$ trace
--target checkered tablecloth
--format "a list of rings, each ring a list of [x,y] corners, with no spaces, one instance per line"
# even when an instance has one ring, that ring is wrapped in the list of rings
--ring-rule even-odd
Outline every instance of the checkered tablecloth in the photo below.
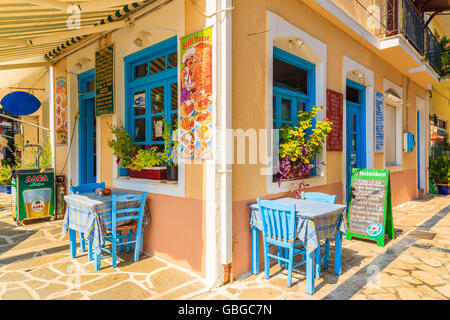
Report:
[[[302,241],[308,253],[314,251],[317,247],[320,240],[334,237],[338,230],[346,234],[346,206],[338,204],[331,204],[319,202],[303,200],[292,198],[282,198],[274,200],[280,203],[290,205],[295,204],[297,213],[296,219],[297,231],[297,238]],[[257,203],[253,203],[249,205],[251,210],[250,215],[250,226],[253,226],[262,231],[262,222]]]
[[[66,195],[64,198],[68,205],[65,214],[62,233],[65,233],[70,229],[84,233],[85,240],[92,241],[95,254],[100,254],[100,248],[107,231],[111,229],[112,219],[111,211],[112,209],[112,194],[121,195],[130,194],[133,192],[128,192],[123,190],[113,189],[111,195],[105,196],[98,196],[94,193],[87,193],[71,195]],[[117,209],[132,208],[138,208],[140,205],[140,201],[132,201],[130,202],[117,202]],[[150,218],[147,206],[145,206],[142,228],[144,229],[150,222]],[[129,221],[118,221],[117,225],[125,224]],[[126,216],[131,213],[125,213]]]

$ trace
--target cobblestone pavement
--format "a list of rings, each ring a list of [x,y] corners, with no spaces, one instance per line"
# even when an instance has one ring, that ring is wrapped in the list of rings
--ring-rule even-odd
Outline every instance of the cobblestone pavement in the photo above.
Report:
[[[77,258],[70,257],[67,233],[63,238],[61,232],[62,220],[50,221],[45,219],[27,222],[21,227],[16,227],[11,216],[9,195],[0,193],[0,299],[235,299],[437,299],[450,299],[450,287],[450,197],[426,195],[419,199],[394,208],[394,226],[397,238],[388,241],[384,247],[379,247],[372,241],[357,239],[343,241],[343,272],[341,276],[334,275],[334,252],[332,243],[330,253],[330,268],[322,271],[322,277],[315,281],[316,292],[313,296],[306,294],[305,265],[300,266],[294,270],[292,288],[285,287],[287,272],[276,265],[272,266],[270,279],[266,281],[263,271],[218,288],[207,288],[199,277],[150,255],[141,255],[139,262],[133,264],[131,255],[121,253],[117,268],[112,268],[108,256],[103,260],[101,270],[96,273],[93,262],[88,261],[86,253],[77,252]]]

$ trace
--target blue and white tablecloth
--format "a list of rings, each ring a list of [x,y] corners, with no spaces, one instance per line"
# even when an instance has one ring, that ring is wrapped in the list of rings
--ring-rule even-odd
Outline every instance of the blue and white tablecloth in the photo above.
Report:
[[[85,240],[92,241],[95,254],[99,254],[101,245],[106,234],[111,228],[112,218],[111,214],[112,206],[112,194],[121,195],[135,193],[122,190],[113,189],[111,195],[98,196],[94,193],[87,193],[71,195],[66,195],[64,198],[68,205],[65,214],[62,233],[66,233],[69,229],[84,233]],[[117,209],[132,208],[138,208],[140,205],[140,201],[132,201],[130,202],[117,202]],[[150,218],[147,206],[145,206],[142,226],[143,230],[150,222]],[[129,222],[128,221],[117,221],[118,226]],[[126,216],[131,213],[125,213]]]
[[[281,198],[273,200],[283,204],[296,205],[297,217],[296,216],[297,234],[297,238],[302,241],[308,253],[314,251],[317,247],[320,240],[331,238],[339,231],[346,233],[346,206],[339,204],[331,204],[319,202],[303,200],[292,198]],[[253,203],[249,205],[251,210],[250,217],[250,226],[255,227],[261,231],[263,230],[262,226],[262,222],[257,203]]]

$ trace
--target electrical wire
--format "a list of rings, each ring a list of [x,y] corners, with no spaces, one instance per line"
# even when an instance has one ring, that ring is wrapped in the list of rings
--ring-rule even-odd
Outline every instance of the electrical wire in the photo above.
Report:
[[[72,132],[71,137],[69,144],[68,150],[66,158],[65,163],[60,173],[60,175],[64,173],[64,170],[67,164],[68,159],[70,155],[71,148],[73,140],[74,133],[76,128],[77,121],[79,117],[79,115],[78,113],[76,118],[75,116],[75,120]]]

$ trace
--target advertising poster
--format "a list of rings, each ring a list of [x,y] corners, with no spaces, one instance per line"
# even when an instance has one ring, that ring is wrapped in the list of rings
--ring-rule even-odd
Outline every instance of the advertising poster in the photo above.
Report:
[[[383,152],[384,146],[384,95],[380,93],[376,92],[376,96],[375,101],[376,99],[375,112],[375,152]]]
[[[106,115],[114,113],[114,46],[110,45],[97,51],[95,55],[95,71],[96,91],[95,95],[96,107],[96,116]]]
[[[180,90],[181,94],[179,111],[180,119],[180,150],[182,158],[207,159],[212,159],[212,148],[211,144],[212,134],[212,113],[213,109],[212,74],[212,27],[209,28],[180,39]]]
[[[67,72],[56,74],[55,79],[55,111],[56,119],[55,129],[56,135],[56,145],[67,145]]]

